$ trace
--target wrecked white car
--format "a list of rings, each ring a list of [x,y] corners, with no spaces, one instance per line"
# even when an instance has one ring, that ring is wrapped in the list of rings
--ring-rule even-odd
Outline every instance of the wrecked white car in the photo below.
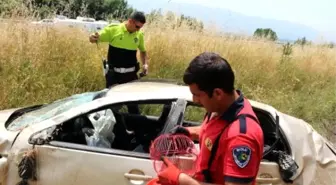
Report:
[[[144,184],[156,175],[148,150],[151,141],[161,134],[166,133],[175,125],[194,126],[200,125],[204,114],[203,109],[192,103],[192,96],[187,87],[168,83],[139,81],[116,86],[112,88],[97,92],[90,92],[76,95],[49,104],[39,105],[23,108],[0,111],[0,185],[27,184],[70,185],[94,184],[107,185],[116,184],[120,185],[137,184]],[[304,121],[282,113],[270,106],[255,101],[251,101],[263,129],[265,137],[265,147],[264,160],[261,164],[257,180],[258,184],[289,184],[308,185],[312,184],[325,185],[336,184],[336,148]],[[125,106],[137,104],[141,110],[141,115],[129,113]],[[195,119],[195,115],[200,117]]]

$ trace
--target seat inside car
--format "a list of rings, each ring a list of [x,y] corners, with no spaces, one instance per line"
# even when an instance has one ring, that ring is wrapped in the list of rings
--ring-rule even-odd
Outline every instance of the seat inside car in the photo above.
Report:
[[[158,119],[158,124],[160,125],[156,131],[157,133],[152,134],[154,135],[154,136],[161,132],[161,130],[163,127],[168,117],[172,106],[171,107],[171,103],[167,104],[166,104],[163,106],[161,114]],[[145,150],[144,147],[147,148],[150,146],[144,146],[141,144],[137,146],[133,151],[136,152],[140,152],[142,153],[149,152]],[[154,139],[153,137],[152,139]]]
[[[131,147],[130,143],[134,137],[133,130],[127,127],[127,123],[125,121],[124,115],[116,110],[112,109],[112,111],[115,117],[116,121],[113,131],[115,135],[115,137],[114,141],[111,146],[112,148],[124,150],[132,150],[132,145]]]
[[[158,120],[161,125],[162,123],[162,127],[164,123],[165,124],[166,121],[170,112],[172,105],[171,107],[171,103],[169,104],[165,104],[163,107],[162,113],[161,114]]]

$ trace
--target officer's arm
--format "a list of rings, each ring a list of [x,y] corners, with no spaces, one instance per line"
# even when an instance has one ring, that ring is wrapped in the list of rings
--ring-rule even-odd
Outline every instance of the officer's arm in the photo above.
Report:
[[[257,142],[252,139],[244,134],[239,134],[228,141],[223,163],[224,167],[223,173],[224,177],[225,184],[234,185],[245,185],[252,184],[257,174],[259,167],[261,159],[262,154],[260,154],[259,149]]]
[[[110,42],[112,39],[113,31],[113,29],[114,31],[113,26],[107,26],[105,27],[97,33],[99,34],[98,42]]]
[[[148,64],[148,59],[146,51],[140,51],[140,57],[143,65]]]
[[[149,64],[147,63],[148,57],[147,59],[147,54],[145,46],[144,38],[144,34],[142,31],[139,36],[139,45],[138,47],[140,51],[140,57],[143,65],[145,64]]]

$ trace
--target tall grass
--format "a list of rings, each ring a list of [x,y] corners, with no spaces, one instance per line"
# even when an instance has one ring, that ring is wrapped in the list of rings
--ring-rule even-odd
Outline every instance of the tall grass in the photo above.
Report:
[[[211,51],[219,53],[231,63],[235,71],[237,83],[236,87],[242,90],[247,97],[273,106],[281,111],[301,118],[309,122],[319,131],[323,134],[327,134],[327,128],[333,127],[336,122],[336,96],[335,92],[336,86],[336,49],[313,46],[299,47],[294,46],[293,52],[286,60],[282,60],[282,46],[271,42],[217,35],[210,31],[199,32],[167,26],[167,23],[147,25],[144,29],[146,44],[150,60],[149,78],[167,78],[181,81],[183,72],[186,66],[192,58],[204,51]],[[3,21],[0,27],[0,33],[2,37],[0,41],[0,109],[16,107],[48,102],[76,93],[96,90],[104,88],[104,80],[101,67],[101,57],[106,55],[107,44],[96,45],[88,43],[88,33],[76,29],[68,28],[36,27],[26,22]]]

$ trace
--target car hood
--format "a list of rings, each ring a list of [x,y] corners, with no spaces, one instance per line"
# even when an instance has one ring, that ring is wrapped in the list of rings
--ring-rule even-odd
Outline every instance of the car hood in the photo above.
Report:
[[[305,185],[312,184],[315,182],[318,184],[334,184],[335,180],[333,177],[336,171],[336,149],[334,145],[324,137],[317,132],[312,126],[303,120],[290,116],[286,114],[278,113],[282,119],[281,128],[286,134],[286,136],[291,146],[294,159],[298,163],[299,167],[299,172],[296,179],[296,184],[301,184]]]
[[[18,109],[7,109],[9,110],[4,110],[0,111],[0,184],[3,184],[5,181],[7,172],[8,162],[8,156],[12,145],[20,131],[8,131],[5,127],[5,123],[12,113]]]

